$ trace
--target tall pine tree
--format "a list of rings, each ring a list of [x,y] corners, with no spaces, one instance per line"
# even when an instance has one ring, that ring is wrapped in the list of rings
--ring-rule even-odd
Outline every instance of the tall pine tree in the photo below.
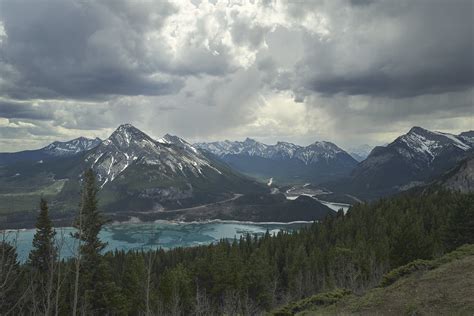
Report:
[[[32,243],[33,245],[33,249],[29,255],[29,264],[38,274],[45,275],[51,271],[52,267],[56,260],[57,252],[54,243],[54,237],[56,233],[53,228],[52,223],[49,217],[49,213],[47,201],[43,198],[40,199],[40,212],[37,219],[36,226],[36,232]]]
[[[107,244],[100,240],[99,233],[106,221],[98,209],[98,201],[97,197],[98,189],[96,183],[95,175],[91,168],[84,172],[80,212],[74,224],[77,231],[73,236],[80,241],[78,262],[80,270],[75,272],[80,276],[78,284],[79,287],[78,292],[81,298],[80,307],[81,311],[93,315],[102,315],[107,311],[111,311],[115,314],[120,314],[124,307],[124,303],[118,288],[114,282],[109,267],[101,253]]]
[[[75,272],[80,274],[79,281],[79,294],[82,299],[81,308],[95,309],[98,297],[101,293],[96,293],[95,288],[100,278],[98,269],[101,265],[102,258],[100,253],[107,244],[101,241],[98,235],[105,221],[98,209],[98,203],[97,196],[98,190],[95,177],[92,169],[88,169],[83,176],[83,181],[80,211],[75,221],[74,226],[77,230],[73,237],[79,240],[79,259],[80,270]]]
[[[29,255],[28,262],[31,268],[31,281],[34,286],[32,294],[30,298],[33,305],[32,307],[34,311],[47,315],[51,313],[52,306],[53,286],[57,255],[57,250],[54,243],[54,237],[56,233],[53,228],[52,223],[49,217],[47,201],[41,197],[40,204],[40,212],[37,219],[36,230],[33,241],[33,248]]]

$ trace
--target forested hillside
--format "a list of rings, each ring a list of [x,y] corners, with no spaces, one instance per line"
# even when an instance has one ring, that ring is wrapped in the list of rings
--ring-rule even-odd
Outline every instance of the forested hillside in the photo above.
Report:
[[[398,196],[371,204],[360,204],[352,207],[345,216],[341,210],[337,215],[297,232],[282,232],[275,236],[266,235],[260,238],[248,236],[239,240],[224,240],[214,245],[149,252],[117,252],[96,256],[90,254],[101,249],[100,241],[93,239],[92,248],[82,248],[81,266],[86,264],[85,258],[93,258],[95,265],[87,264],[87,274],[77,267],[77,257],[60,263],[54,260],[46,265],[46,287],[39,286],[38,276],[40,272],[31,261],[20,265],[16,260],[15,249],[4,242],[1,246],[1,272],[0,314],[18,314],[48,310],[71,315],[76,287],[78,292],[78,309],[90,314],[168,314],[172,315],[207,314],[257,314],[308,296],[338,288],[343,288],[358,293],[378,285],[388,271],[417,259],[433,259],[465,243],[474,243],[474,195],[433,190],[429,192]],[[84,230],[83,242],[88,245],[87,236],[94,236],[94,229],[100,229],[101,223],[99,219],[93,229]],[[80,282],[76,284],[77,271],[81,271]]]

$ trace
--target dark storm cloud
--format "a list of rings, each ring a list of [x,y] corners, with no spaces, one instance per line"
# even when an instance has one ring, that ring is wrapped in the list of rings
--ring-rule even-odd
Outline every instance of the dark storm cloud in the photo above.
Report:
[[[330,95],[340,93],[351,95],[364,95],[394,97],[410,97],[427,94],[435,94],[450,91],[458,91],[466,89],[473,85],[474,81],[474,72],[465,65],[461,65],[457,72],[453,67],[446,72],[435,70],[410,74],[398,77],[392,74],[381,71],[375,71],[371,73],[353,75],[352,77],[344,77],[322,78],[307,81],[306,86],[308,89],[316,91],[324,95]]]
[[[32,104],[0,100],[0,117],[10,119],[17,119],[40,120],[50,120],[54,118],[53,113],[47,110],[43,107],[36,106],[32,105]]]
[[[131,122],[158,136],[168,132],[199,140],[265,135],[276,142],[282,135],[294,139],[345,139],[350,135],[358,135],[363,143],[378,132],[403,133],[412,125],[446,129],[464,128],[473,122],[474,65],[473,0],[360,0],[220,1],[104,0],[0,0],[0,100],[7,100],[0,104],[0,146],[28,148],[24,143],[43,145],[56,139],[67,139],[82,135],[104,137],[120,123]]]
[[[327,39],[318,39],[307,36],[307,54],[296,69],[300,79],[295,85],[325,95],[341,94],[395,97],[410,97],[427,94],[433,94],[467,89],[474,84],[474,36],[473,1],[457,1],[405,1],[401,4],[390,1],[378,1],[366,6],[359,6],[345,14],[332,16],[331,36]]]
[[[18,0],[6,0],[0,2],[0,18],[7,36],[0,45],[0,61],[4,67],[9,66],[9,72],[0,70],[2,77],[9,82],[3,89],[2,93],[16,99],[69,97],[76,98],[92,98],[107,95],[157,95],[175,93],[184,85],[182,79],[168,75],[154,76],[158,69],[157,63],[149,57],[142,36],[147,30],[160,28],[168,15],[174,12],[172,6],[166,2],[132,4],[125,1],[87,1],[53,0],[35,2]]]

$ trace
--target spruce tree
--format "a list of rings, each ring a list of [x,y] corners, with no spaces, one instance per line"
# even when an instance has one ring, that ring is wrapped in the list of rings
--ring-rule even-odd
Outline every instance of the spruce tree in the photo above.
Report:
[[[51,272],[52,266],[56,259],[57,253],[54,243],[54,237],[56,233],[53,228],[52,223],[49,217],[48,205],[45,199],[41,197],[40,204],[40,212],[37,219],[36,226],[36,232],[32,243],[33,245],[33,249],[29,255],[29,264],[39,276],[44,276]]]
[[[101,241],[98,235],[105,221],[98,209],[98,204],[97,195],[98,191],[95,176],[91,168],[84,172],[80,211],[75,221],[74,226],[78,231],[73,236],[80,241],[79,252],[79,257],[80,267],[79,290],[80,296],[84,299],[81,305],[93,310],[97,310],[97,305],[99,305],[100,295],[95,289],[102,280],[103,276],[100,272],[100,268],[103,266],[102,261],[101,252],[107,244]]]
[[[54,244],[54,237],[56,233],[53,228],[52,223],[49,217],[47,201],[41,197],[40,204],[40,212],[37,219],[36,226],[36,230],[32,244],[33,248],[29,255],[28,263],[31,269],[31,281],[34,286],[34,291],[31,296],[32,307],[34,311],[44,314],[50,314],[52,306],[53,285],[57,254],[57,250]]]

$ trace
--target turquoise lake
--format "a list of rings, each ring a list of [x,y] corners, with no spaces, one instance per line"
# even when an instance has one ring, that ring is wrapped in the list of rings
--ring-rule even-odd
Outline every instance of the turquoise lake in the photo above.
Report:
[[[148,223],[127,223],[107,225],[101,231],[100,238],[107,243],[106,251],[118,249],[123,250],[171,249],[177,247],[186,247],[209,244],[220,240],[237,238],[248,233],[255,235],[262,235],[268,230],[272,235],[281,230],[295,230],[310,223],[262,223],[228,222],[220,221],[196,223],[180,223],[163,221]],[[24,261],[28,256],[35,231],[33,228],[6,232],[6,239],[11,243],[16,244],[20,261]],[[66,258],[71,256],[76,248],[76,240],[70,236],[74,229],[70,227],[56,228],[56,241],[61,253],[61,257]]]

